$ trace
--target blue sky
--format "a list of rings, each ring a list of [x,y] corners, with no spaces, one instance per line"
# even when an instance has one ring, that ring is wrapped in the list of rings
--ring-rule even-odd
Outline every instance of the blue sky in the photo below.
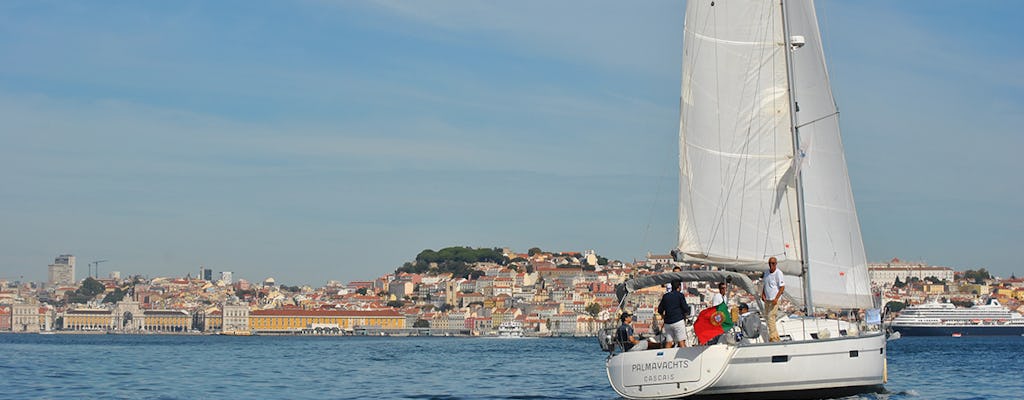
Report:
[[[181,276],[203,265],[255,281],[271,276],[286,284],[367,279],[392,271],[422,250],[458,245],[566,251],[592,249],[607,257],[628,260],[669,250],[675,240],[677,138],[683,2],[676,1],[617,2],[607,1],[515,1],[82,2],[0,2],[0,278],[46,279],[46,266],[61,252],[77,255],[82,278],[89,260],[108,259],[101,269],[157,276]],[[876,262],[896,257],[963,269],[984,267],[1003,275],[1024,275],[1016,250],[1024,236],[1024,136],[1024,27],[1024,4],[1011,1],[825,2],[818,5],[868,257]]]

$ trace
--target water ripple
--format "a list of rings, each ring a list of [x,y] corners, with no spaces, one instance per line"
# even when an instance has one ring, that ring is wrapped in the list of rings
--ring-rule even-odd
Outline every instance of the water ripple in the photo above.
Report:
[[[473,338],[305,337],[136,336],[115,335],[0,335],[0,368],[3,372],[4,399],[102,398],[107,399],[278,398],[300,399],[389,398],[456,400],[471,399],[615,399],[604,372],[604,357],[592,339],[486,340]],[[1019,376],[1024,367],[1024,338],[905,338],[889,343],[889,382],[886,393],[851,396],[845,400],[991,399],[1017,399],[1024,388]]]

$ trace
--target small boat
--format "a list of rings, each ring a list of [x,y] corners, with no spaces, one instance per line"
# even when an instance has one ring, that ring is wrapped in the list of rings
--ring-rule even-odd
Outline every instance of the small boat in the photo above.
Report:
[[[958,337],[956,338],[962,337],[962,334],[958,332],[953,332],[951,336],[954,337]]]

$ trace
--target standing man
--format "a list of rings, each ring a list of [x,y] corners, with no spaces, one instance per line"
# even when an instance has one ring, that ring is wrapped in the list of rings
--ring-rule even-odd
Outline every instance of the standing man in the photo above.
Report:
[[[770,257],[768,263],[770,268],[763,274],[763,290],[761,296],[762,301],[764,301],[767,312],[766,319],[766,324],[768,328],[769,338],[769,342],[776,342],[780,341],[776,325],[776,316],[778,308],[778,302],[785,289],[784,277],[782,272],[777,267],[777,261],[776,257]]]
[[[666,348],[670,348],[675,346],[686,347],[687,336],[685,320],[690,315],[690,307],[686,302],[685,297],[680,291],[681,285],[681,281],[675,280],[671,282],[671,292],[664,294],[658,306],[658,313],[661,314],[665,324],[664,332],[666,336]]]
[[[720,282],[718,285],[718,292],[715,293],[711,301],[711,307],[716,307],[720,304],[727,301],[727,284],[724,282]]]
[[[621,323],[616,332],[616,339],[622,346],[624,351],[628,351],[634,347],[638,342],[634,335],[634,330],[631,325],[632,321],[632,313],[624,312],[620,317]]]

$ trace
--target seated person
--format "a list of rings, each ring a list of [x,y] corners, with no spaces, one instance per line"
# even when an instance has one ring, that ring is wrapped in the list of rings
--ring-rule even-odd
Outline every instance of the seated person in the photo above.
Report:
[[[620,345],[622,345],[624,351],[630,351],[639,341],[635,338],[633,327],[631,326],[632,320],[632,315],[627,312],[625,312],[619,317],[622,323],[618,328],[616,332],[616,339]]]
[[[751,340],[755,340],[761,336],[761,322],[759,314],[755,311],[751,312],[748,305],[742,302],[739,306],[740,319],[739,317],[739,328],[744,338]]]
[[[666,338],[662,327],[662,323],[658,315],[655,313],[654,320],[651,325],[652,335],[654,336],[647,338],[647,349],[660,349],[665,347],[664,343]]]

